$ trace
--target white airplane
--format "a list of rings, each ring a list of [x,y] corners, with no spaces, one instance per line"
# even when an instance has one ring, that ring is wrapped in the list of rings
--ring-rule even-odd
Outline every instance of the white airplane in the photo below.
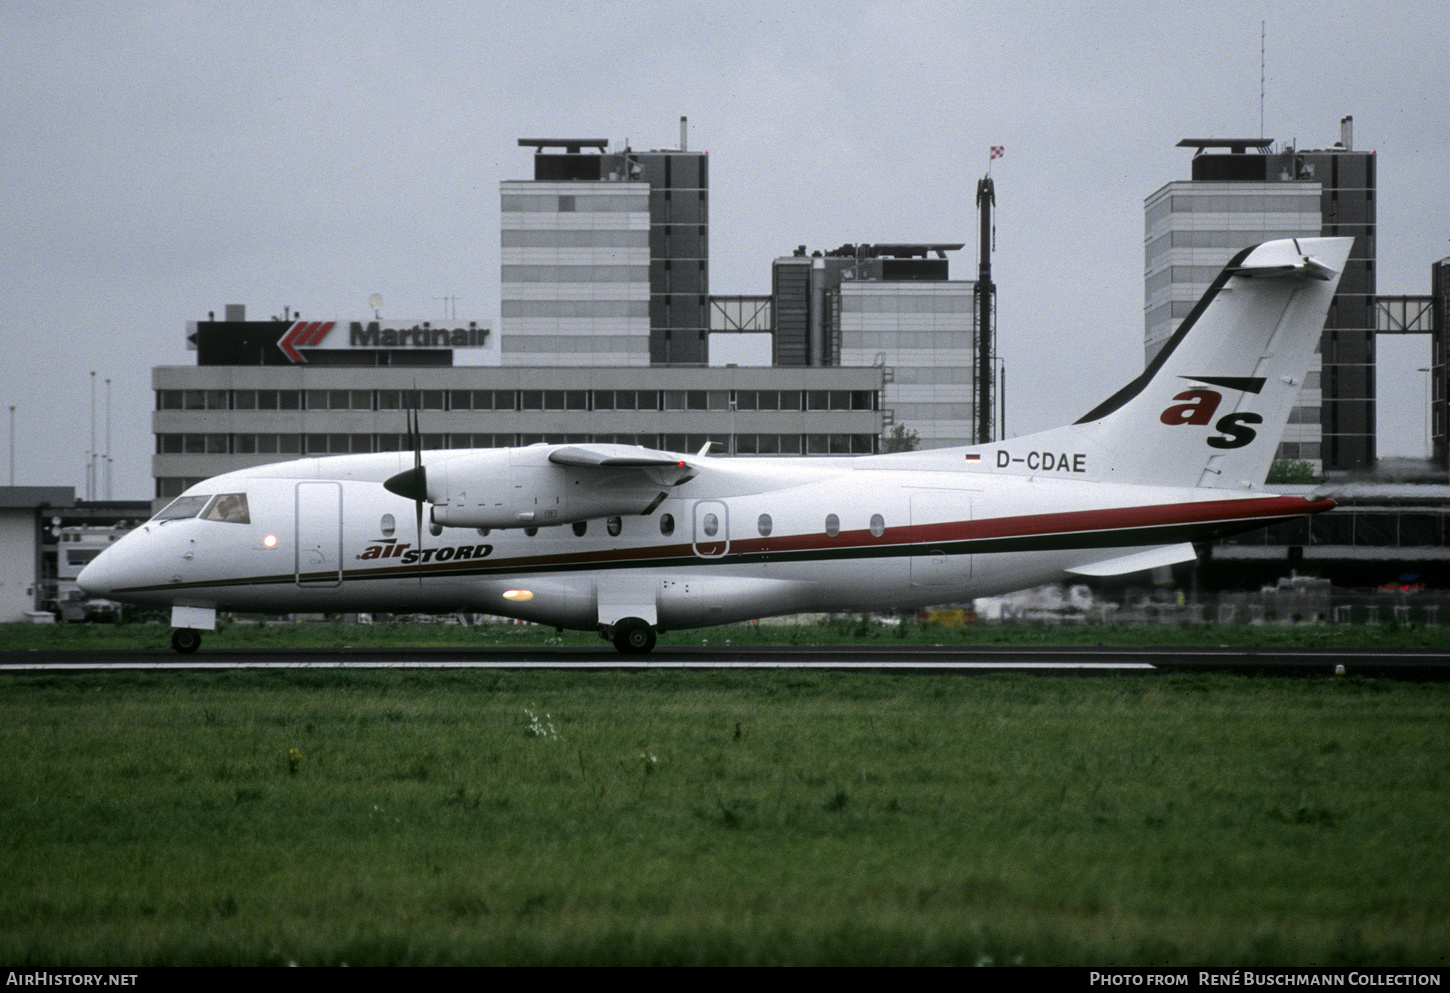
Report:
[[[1291,406],[1316,353],[1325,316],[1352,243],[1348,237],[1270,241],[1237,254],[1144,372],[1074,424],[1041,433],[968,447],[849,458],[709,458],[617,445],[538,445],[512,449],[386,453],[306,459],[225,473],[193,487],[87,565],[78,580],[89,596],[172,608],[173,647],[193,652],[220,611],[473,611],[600,633],[623,652],[649,652],[658,632],[804,611],[905,609],[1004,592],[1079,576],[1111,576],[1192,560],[1193,544],[1335,506],[1331,499],[1280,495],[1261,490]]]

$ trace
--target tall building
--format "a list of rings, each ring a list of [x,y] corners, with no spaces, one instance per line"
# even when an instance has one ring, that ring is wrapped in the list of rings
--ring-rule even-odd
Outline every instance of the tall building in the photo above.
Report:
[[[883,397],[888,431],[898,424],[915,432],[923,449],[973,443],[973,343],[975,282],[950,279],[947,252],[961,250],[963,244],[855,244],[808,256],[804,247],[774,263],[775,362],[779,365],[882,367],[885,378]]]
[[[501,183],[501,345],[504,366],[594,366],[705,365],[708,359],[708,156],[684,150],[684,123],[680,150],[610,152],[604,139],[519,139],[520,147],[535,147],[533,179]]]
[[[1278,148],[1272,140],[1233,138],[1184,139],[1178,146],[1195,149],[1190,180],[1170,182],[1145,200],[1145,355],[1149,361],[1177,329],[1217,273],[1236,252],[1257,242],[1284,237],[1353,235],[1356,241],[1326,322],[1320,370],[1307,378],[1282,440],[1279,457],[1306,461],[1331,474],[1372,468],[1375,457],[1374,387],[1375,383],[1375,152],[1354,152],[1350,117],[1341,121],[1341,140],[1325,149]]]
[[[1450,465],[1450,392],[1447,388],[1447,373],[1450,369],[1450,257],[1432,264],[1430,316],[1432,329],[1432,359],[1430,368],[1432,391],[1431,411],[1432,421],[1430,430],[1432,459],[1440,468]]]

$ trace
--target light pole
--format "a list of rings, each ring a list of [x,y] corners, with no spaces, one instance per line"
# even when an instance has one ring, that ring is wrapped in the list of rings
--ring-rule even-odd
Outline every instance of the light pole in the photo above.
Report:
[[[736,421],[737,401],[734,396],[732,390],[732,396],[728,403],[728,407],[730,414],[730,431],[729,456],[736,456]]]
[[[96,473],[96,372],[91,370],[90,375],[91,409],[90,426],[90,450],[88,454],[86,481],[87,501],[95,499]]]
[[[109,501],[112,497],[111,438],[111,379],[106,377],[105,382],[106,389],[105,408],[105,470],[104,489],[105,499]]]

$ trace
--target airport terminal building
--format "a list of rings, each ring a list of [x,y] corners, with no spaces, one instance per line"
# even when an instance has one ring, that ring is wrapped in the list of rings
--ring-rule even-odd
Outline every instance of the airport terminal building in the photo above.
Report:
[[[198,364],[153,369],[156,498],[167,498],[208,477],[236,469],[309,456],[407,450],[406,410],[418,407],[425,449],[508,447],[538,443],[612,442],[695,453],[709,440],[718,454],[867,454],[877,450],[881,428],[881,368],[533,367],[454,365],[455,352],[484,346],[491,332],[482,322],[458,322],[447,328],[429,322],[345,321],[246,321],[240,307],[230,308],[232,320],[194,322],[187,330]]]
[[[293,314],[252,322],[239,304],[186,327],[197,364],[153,369],[154,497],[170,498],[201,479],[237,468],[306,456],[398,450],[406,446],[406,409],[419,407],[426,449],[503,447],[538,443],[618,442],[695,453],[709,440],[718,455],[860,455],[880,451],[893,426],[906,425],[926,448],[967,443],[971,438],[973,283],[948,279],[946,252],[961,245],[854,245],[775,260],[769,296],[716,298],[709,295],[709,155],[687,150],[683,122],[680,149],[610,151],[605,139],[519,139],[532,152],[532,177],[500,183],[500,315],[492,320],[302,319]],[[734,364],[711,354],[711,342],[754,340],[754,358]]]

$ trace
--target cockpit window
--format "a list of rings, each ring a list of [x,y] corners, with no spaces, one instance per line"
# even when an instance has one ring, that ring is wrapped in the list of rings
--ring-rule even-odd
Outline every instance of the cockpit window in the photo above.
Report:
[[[250,524],[250,519],[247,498],[245,493],[218,494],[202,515],[203,519],[208,520]]]
[[[210,495],[185,495],[178,498],[157,513],[152,519],[157,522],[195,517],[212,498]]]

